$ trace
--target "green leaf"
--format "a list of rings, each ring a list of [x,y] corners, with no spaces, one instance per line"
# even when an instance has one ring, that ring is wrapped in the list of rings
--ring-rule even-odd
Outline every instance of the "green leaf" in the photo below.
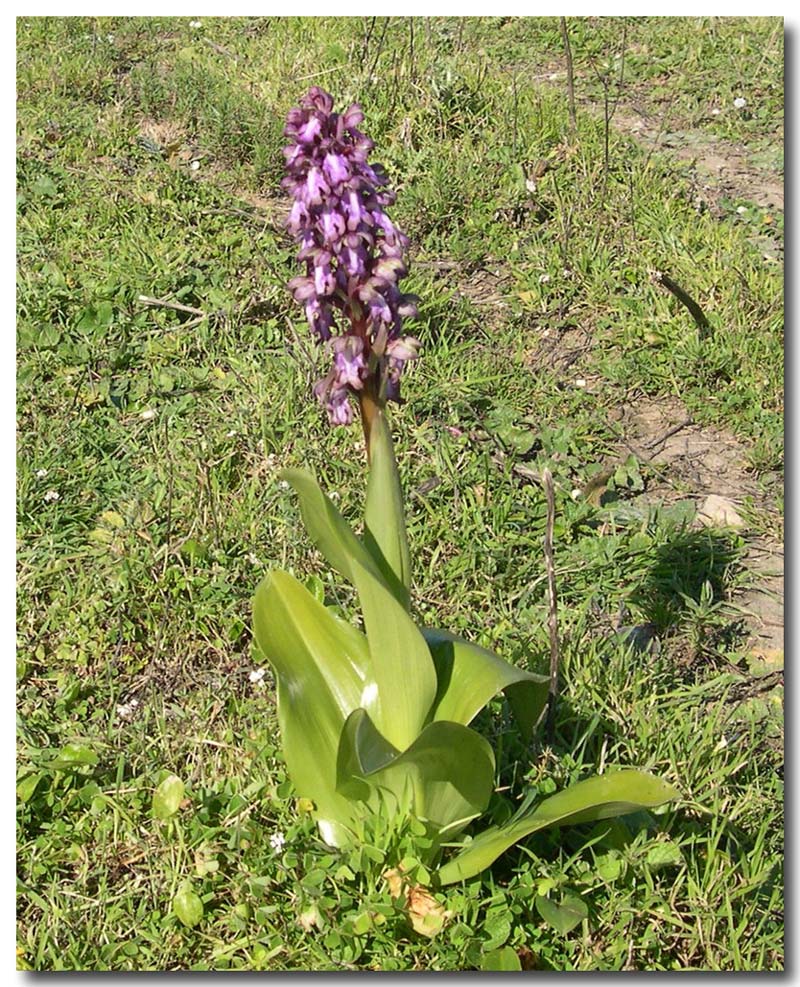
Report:
[[[500,906],[496,908],[490,908],[486,915],[484,926],[484,932],[488,934],[488,938],[484,943],[484,948],[488,950],[496,949],[504,945],[512,933],[512,927],[507,907]]]
[[[208,547],[200,542],[193,538],[188,538],[181,545],[179,551],[183,557],[193,562],[207,560],[209,553]]]
[[[410,604],[411,567],[401,487],[388,421],[384,412],[379,411],[372,424],[370,440],[370,464],[365,507],[364,544],[376,563],[385,581],[404,608],[408,611]]]
[[[366,781],[365,777],[389,764],[400,753],[380,734],[365,709],[355,709],[346,720],[341,737],[337,758],[337,791],[349,798],[371,803],[377,809],[377,802],[373,797],[375,793],[374,787]]]
[[[152,813],[155,818],[165,820],[176,814],[185,795],[185,785],[178,776],[171,774],[160,783],[154,793],[152,805]]]
[[[588,909],[584,901],[576,896],[567,894],[563,898],[561,903],[557,904],[548,898],[538,894],[535,900],[537,911],[547,924],[563,935],[567,934],[588,917]]]
[[[425,639],[402,605],[373,571],[354,559],[350,562],[352,575],[359,596],[366,632],[376,693],[370,714],[378,729],[393,746],[403,752],[417,737],[429,718],[437,688],[436,672]],[[369,709],[368,703],[358,703]]]
[[[377,695],[367,643],[363,635],[351,625],[336,617],[288,573],[277,571],[267,575],[257,588],[254,604],[254,629],[257,642],[275,670],[278,690],[278,717],[285,757],[290,776],[299,795],[315,802],[317,820],[326,841],[335,845],[347,842],[346,828],[353,822],[353,805],[335,790],[337,754],[344,723],[353,710],[364,706],[372,712]]]
[[[304,581],[304,585],[317,601],[324,604],[325,600],[325,586],[322,580],[314,574],[310,574]]]
[[[522,970],[520,959],[514,949],[509,946],[505,946],[499,949],[492,950],[483,956],[481,962],[481,969],[485,971],[517,972]]]
[[[197,925],[202,920],[204,909],[203,903],[199,896],[192,890],[192,886],[190,880],[185,880],[180,886],[173,900],[172,908],[175,914],[183,925],[190,927]]]
[[[503,826],[489,828],[477,836],[439,870],[439,878],[442,885],[473,877],[487,867],[508,848],[530,834],[549,827],[573,824],[621,815],[635,810],[656,806],[679,796],[677,790],[665,782],[647,773],[633,770],[626,770],[587,779],[543,800],[533,808],[519,813]]]
[[[620,878],[624,872],[625,868],[625,864],[624,860],[617,851],[609,851],[608,853],[600,855],[595,862],[595,872],[600,879],[607,883],[612,883]]]
[[[436,667],[438,685],[434,708],[433,718],[468,724],[491,699],[503,690],[507,696],[523,733],[529,738],[547,699],[549,681],[547,676],[534,674],[512,665],[491,652],[446,631],[426,628],[422,630]]]
[[[365,711],[357,710],[349,718],[343,733],[339,756],[339,790],[369,801],[372,808],[377,809],[383,796],[393,795],[395,811],[411,813],[428,824],[437,834],[446,829],[451,836],[486,809],[493,789],[495,762],[491,747],[483,737],[462,725],[441,721],[429,724],[411,746],[401,754],[394,750],[380,734]]]
[[[26,774],[17,782],[16,789],[17,798],[19,802],[24,803],[28,802],[34,794],[39,784],[45,776],[45,773],[40,771],[33,771]]]
[[[79,743],[68,743],[60,750],[58,755],[46,766],[53,769],[67,770],[78,767],[96,765],[99,760],[98,755],[87,745]]]
[[[351,564],[354,559],[382,578],[380,572],[369,551],[353,532],[350,526],[333,503],[322,490],[314,477],[307,471],[299,469],[284,469],[279,472],[279,477],[291,484],[299,498],[301,515],[305,526],[312,541],[331,566],[353,583]]]
[[[34,196],[38,198],[46,197],[47,198],[54,197],[59,194],[57,185],[49,175],[41,174],[34,181],[31,186],[31,191]]]
[[[652,871],[670,867],[679,866],[685,862],[679,846],[671,841],[656,843],[648,852],[645,859],[645,863],[648,869]]]

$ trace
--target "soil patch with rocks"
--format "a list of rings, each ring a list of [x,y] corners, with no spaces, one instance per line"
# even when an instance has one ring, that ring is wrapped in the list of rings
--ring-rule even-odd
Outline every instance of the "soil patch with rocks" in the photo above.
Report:
[[[640,499],[650,504],[692,499],[697,509],[696,525],[738,528],[748,543],[743,565],[752,577],[752,584],[730,601],[741,613],[750,632],[748,650],[776,661],[784,646],[784,573],[783,544],[763,535],[748,536],[745,500],[770,513],[771,507],[762,500],[759,487],[746,464],[746,446],[724,429],[696,424],[678,399],[640,399],[617,409],[613,417],[621,435],[619,450],[621,457],[633,452],[639,461],[658,468],[661,476]]]

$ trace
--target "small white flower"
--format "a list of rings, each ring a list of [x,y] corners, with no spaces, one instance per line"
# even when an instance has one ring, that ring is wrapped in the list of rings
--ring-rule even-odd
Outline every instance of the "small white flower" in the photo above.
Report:
[[[279,480],[279,485],[280,489],[284,490],[288,490],[290,485],[289,485],[288,481],[282,480],[280,482]]]
[[[150,420],[154,418],[156,414],[155,410],[149,408],[140,413],[140,418],[144,420]]]
[[[256,566],[261,565],[260,559],[253,552],[249,552],[247,556],[247,560],[249,561],[251,565]]]
[[[48,503],[58,501],[60,498],[60,494],[56,491],[51,489],[46,492],[43,498],[44,502]]]
[[[108,43],[113,43],[114,41],[114,34],[106,34],[106,39]]]
[[[581,388],[585,388],[587,383],[585,379],[583,378],[577,378],[575,381],[575,386]]]
[[[716,116],[721,114],[721,109],[717,107],[715,107],[710,110],[711,115]]]
[[[544,284],[549,283],[551,279],[549,274],[543,274],[538,278],[540,284]]]
[[[121,719],[126,719],[132,716],[139,704],[137,699],[133,698],[126,703],[118,704],[116,707],[117,716]]]
[[[281,831],[277,831],[271,835],[269,841],[271,846],[276,853],[282,850],[286,843],[285,835]]]
[[[259,684],[265,676],[265,668],[260,668],[250,672],[248,677],[251,684]]]
[[[739,206],[736,211],[739,215],[743,215],[747,212],[747,208],[744,206]]]
[[[193,20],[189,22],[189,27],[193,29],[198,29],[202,27],[202,20]]]
[[[226,433],[226,437],[230,438],[235,437],[237,433],[235,429],[231,429]]]
[[[562,271],[562,275],[564,278],[568,278],[572,277],[573,273],[571,269],[565,268]]]
[[[335,501],[340,499],[340,493],[337,491],[331,491],[328,495],[330,499]]]
[[[733,104],[735,108],[739,109],[744,108],[747,104],[747,100],[743,97],[738,97],[734,99]]]
[[[45,478],[48,474],[48,470],[44,468],[36,469],[35,476],[37,479],[41,479]]]
[[[193,160],[190,165],[190,170],[195,171],[199,170],[200,166],[200,164],[199,160]]]
[[[529,178],[525,180],[525,186],[528,192],[535,193],[537,189],[537,184],[535,180]]]
[[[572,500],[576,501],[581,497],[582,491],[578,488],[573,488],[570,495]]]

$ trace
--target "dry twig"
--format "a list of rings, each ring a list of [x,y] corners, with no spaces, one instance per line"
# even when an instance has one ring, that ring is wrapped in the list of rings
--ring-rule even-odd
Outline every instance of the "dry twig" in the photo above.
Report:
[[[202,310],[164,299],[155,298],[143,295],[139,295],[137,300],[141,303],[151,307],[155,307],[166,308],[185,313],[194,315],[201,318],[206,318],[206,313]]]
[[[710,324],[699,304],[679,285],[666,274],[660,271],[654,271],[651,278],[655,283],[664,287],[669,291],[688,309],[699,329],[701,336],[710,330]]]

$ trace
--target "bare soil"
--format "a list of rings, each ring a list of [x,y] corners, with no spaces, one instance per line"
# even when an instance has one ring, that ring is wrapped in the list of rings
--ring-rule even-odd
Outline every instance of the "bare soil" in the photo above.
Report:
[[[704,191],[711,197],[725,196],[729,198],[749,200],[765,208],[782,211],[784,207],[784,184],[782,175],[775,170],[759,166],[756,157],[745,146],[719,140],[698,130],[663,129],[659,119],[638,106],[618,105],[612,121],[614,128],[633,137],[646,148],[692,163],[697,171]]]
[[[773,508],[763,500],[759,486],[747,468],[746,446],[724,429],[696,424],[678,399],[640,399],[617,409],[614,417],[623,437],[620,443],[620,455],[634,453],[640,461],[660,468],[662,480],[649,487],[644,497],[649,503],[693,499],[699,511],[710,495],[722,496],[745,514],[745,497],[768,513]],[[742,531],[748,546],[743,562],[753,583],[731,601],[741,612],[750,631],[748,647],[752,653],[774,657],[784,649],[784,564],[782,543],[760,534],[749,535],[746,526]]]

